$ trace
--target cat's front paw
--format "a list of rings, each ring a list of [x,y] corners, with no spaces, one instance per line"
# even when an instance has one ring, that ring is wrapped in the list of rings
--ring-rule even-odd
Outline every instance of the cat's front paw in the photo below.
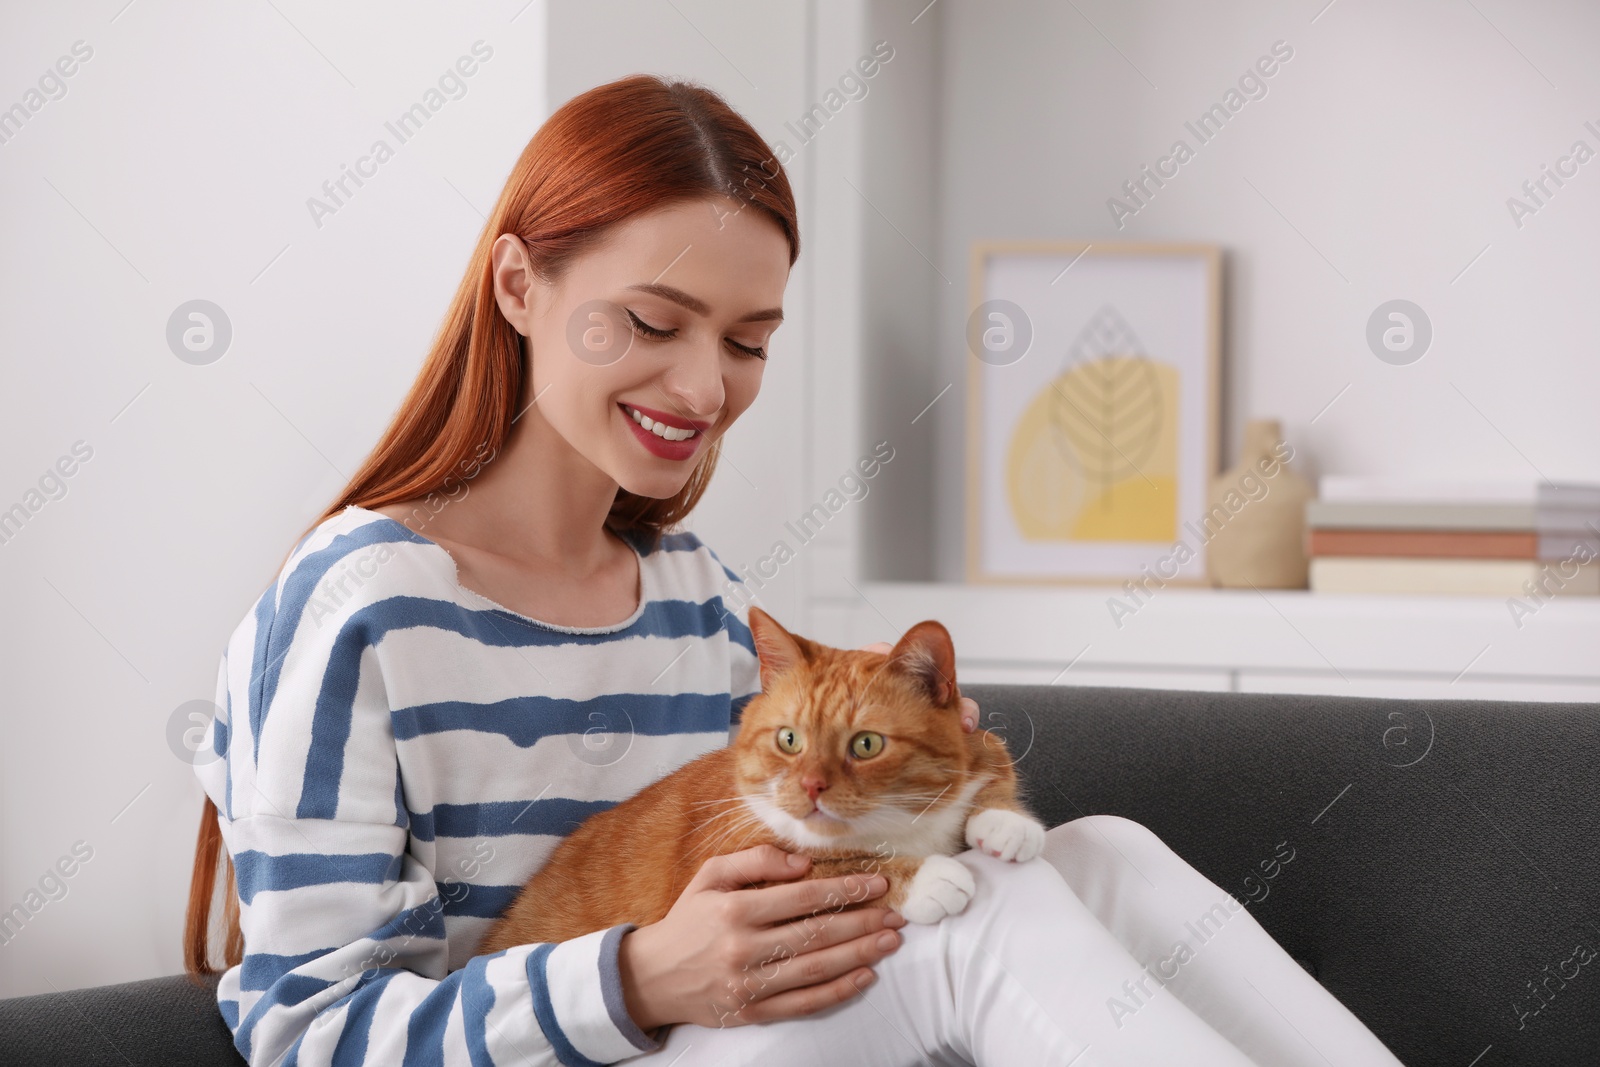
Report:
[[[1012,810],[1000,808],[986,808],[970,816],[966,824],[966,841],[969,846],[996,856],[1004,861],[1026,862],[1041,854],[1045,840],[1045,828],[1037,821]]]
[[[923,860],[907,888],[905,901],[897,910],[911,923],[934,924],[947,916],[961,913],[975,893],[975,884],[972,874],[965,865],[950,857],[942,855],[932,855]]]

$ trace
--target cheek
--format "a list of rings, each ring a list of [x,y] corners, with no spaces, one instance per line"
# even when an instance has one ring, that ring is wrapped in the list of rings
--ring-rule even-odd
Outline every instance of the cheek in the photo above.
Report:
[[[609,417],[610,412],[603,409],[604,396],[595,392],[583,373],[564,369],[556,374],[539,378],[533,384],[538,387],[527,396],[530,406],[536,405],[544,420],[570,442],[584,437],[594,432],[590,427],[595,424],[599,416]]]
[[[567,411],[567,423],[589,418],[596,412],[609,416],[615,405],[614,394],[627,387],[626,374],[631,368],[632,354],[608,366],[590,366],[563,353],[539,376],[536,385],[549,390],[539,395],[538,403],[548,416],[554,410]]]

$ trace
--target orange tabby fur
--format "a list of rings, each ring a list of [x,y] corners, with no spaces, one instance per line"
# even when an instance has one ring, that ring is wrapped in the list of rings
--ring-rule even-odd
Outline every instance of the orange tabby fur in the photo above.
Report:
[[[887,893],[871,900],[837,898],[831,911],[886,905],[915,922],[932,922],[963,909],[973,890],[970,872],[948,857],[989,835],[983,847],[1007,860],[1030,861],[1042,847],[1044,829],[1019,802],[1016,775],[1002,739],[986,730],[963,731],[951,635],[934,619],[914,625],[888,653],[837,650],[791,633],[757,607],[749,611],[763,689],[747,705],[731,745],[703,755],[613,807],[590,817],[564,839],[490,930],[476,952],[483,955],[521,944],[562,941],[624,922],[646,925],[662,920],[706,859],[766,843],[814,857],[805,879],[857,872],[882,873],[891,884]],[[881,735],[881,749],[864,757],[850,751],[863,730]],[[780,748],[777,737],[784,726],[795,730],[801,747],[793,754]],[[817,815],[806,781],[835,819]]]

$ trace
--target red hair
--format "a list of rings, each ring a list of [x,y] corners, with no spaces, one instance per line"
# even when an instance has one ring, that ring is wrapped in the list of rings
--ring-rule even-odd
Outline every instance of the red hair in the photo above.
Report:
[[[562,104],[537,131],[519,157],[478,240],[472,258],[413,386],[360,470],[302,535],[351,504],[371,509],[435,494],[499,451],[512,426],[525,372],[521,336],[497,309],[490,251],[500,234],[516,234],[526,243],[535,269],[546,282],[557,283],[575,258],[602,239],[610,226],[679,201],[725,196],[765,212],[780,225],[789,243],[791,267],[800,253],[795,202],[784,170],[763,138],[715,92],[696,83],[640,74],[596,87]],[[209,927],[219,856],[225,868],[226,966],[242,961],[243,944],[231,857],[223,853],[217,808],[208,796],[200,824],[184,933],[185,970],[193,977],[217,973],[209,958]],[[718,440],[707,451],[680,492],[669,498],[642,497],[619,488],[605,526],[642,535],[650,543],[687,516],[707,488],[721,447]]]

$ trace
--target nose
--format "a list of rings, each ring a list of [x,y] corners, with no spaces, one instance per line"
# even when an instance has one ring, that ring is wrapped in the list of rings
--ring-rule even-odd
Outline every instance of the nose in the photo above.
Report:
[[[814,804],[821,792],[827,788],[826,782],[820,774],[808,773],[802,777],[801,784]]]
[[[709,421],[722,409],[725,399],[721,356],[714,342],[707,345],[683,346],[681,354],[666,371],[658,387],[670,405],[669,409],[684,417]]]

